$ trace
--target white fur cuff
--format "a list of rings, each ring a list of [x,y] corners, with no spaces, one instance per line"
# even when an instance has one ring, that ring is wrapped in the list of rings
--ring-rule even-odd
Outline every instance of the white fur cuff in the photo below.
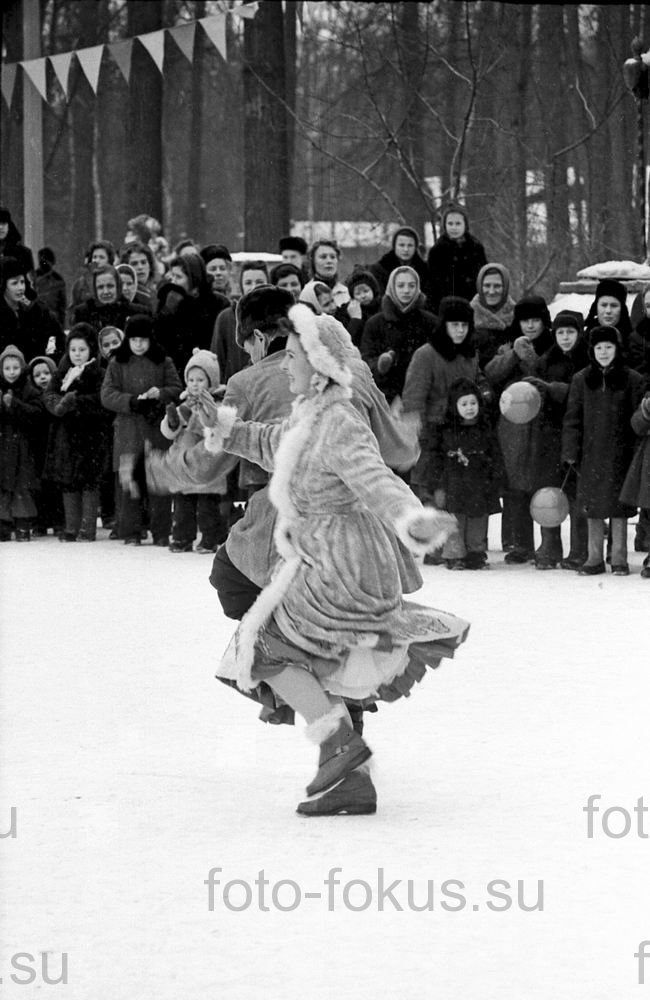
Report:
[[[337,731],[341,723],[346,717],[346,711],[342,705],[335,705],[331,710],[307,726],[305,732],[308,739],[315,744],[320,745]]]
[[[398,518],[395,523],[395,529],[398,536],[409,550],[417,554],[422,554],[441,547],[445,542],[457,529],[457,522],[454,516],[447,512],[428,507],[417,509],[410,509]]]
[[[218,454],[224,450],[224,442],[231,434],[234,423],[237,418],[237,411],[235,407],[226,405],[222,405],[218,408],[217,419],[218,423],[210,427],[204,427],[203,432],[205,447],[207,451],[214,454]]]

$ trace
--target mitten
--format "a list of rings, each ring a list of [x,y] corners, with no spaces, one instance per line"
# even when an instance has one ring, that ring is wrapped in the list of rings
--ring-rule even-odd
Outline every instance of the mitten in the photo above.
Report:
[[[377,369],[379,374],[386,374],[392,366],[395,360],[395,351],[390,350],[381,354],[377,362]]]
[[[536,353],[532,344],[527,337],[521,336],[516,339],[513,344],[513,349],[521,364],[525,368],[530,368],[536,363],[537,357]]]
[[[13,399],[13,394],[11,390],[7,390],[2,397],[2,403],[7,409],[11,406]]]
[[[190,421],[192,414],[192,409],[189,405],[185,404],[181,404],[178,408],[178,414],[182,422],[186,424]]]
[[[61,398],[54,408],[55,415],[61,417],[75,410],[77,406],[77,394],[74,390],[61,397]]]
[[[181,421],[179,417],[177,409],[174,403],[170,402],[166,407],[166,413],[167,423],[171,431],[176,431],[180,427]]]

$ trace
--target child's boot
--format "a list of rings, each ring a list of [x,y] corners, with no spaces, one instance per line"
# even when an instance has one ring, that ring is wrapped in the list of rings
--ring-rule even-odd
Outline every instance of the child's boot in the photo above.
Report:
[[[309,739],[313,742],[320,744],[319,767],[316,775],[305,791],[309,797],[328,790],[347,774],[371,757],[371,751],[363,740],[349,724],[345,710],[342,706],[337,705],[324,715],[308,725],[306,732]]]
[[[317,797],[301,802],[296,810],[300,815],[311,816],[359,815],[375,814],[377,805],[377,794],[369,773],[367,765],[361,765],[343,778],[334,787]]]

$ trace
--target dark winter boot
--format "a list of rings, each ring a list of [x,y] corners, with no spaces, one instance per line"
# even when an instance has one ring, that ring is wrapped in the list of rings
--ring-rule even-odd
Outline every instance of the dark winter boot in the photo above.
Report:
[[[31,525],[29,520],[21,519],[15,519],[15,540],[18,542],[30,541],[31,537],[31,533],[30,529]]]
[[[345,711],[342,706],[337,705],[307,727],[307,736],[313,742],[320,744],[319,767],[316,775],[305,791],[309,797],[328,790],[347,774],[371,757],[371,752],[363,740],[350,726],[347,720]]]
[[[79,539],[85,541],[95,541],[99,502],[99,495],[97,491],[91,490],[85,490],[82,494],[82,504],[81,527],[79,534]]]
[[[362,765],[344,777],[341,781],[328,791],[317,797],[301,802],[296,810],[300,815],[309,816],[362,815],[375,814],[377,805],[377,794],[366,765]]]

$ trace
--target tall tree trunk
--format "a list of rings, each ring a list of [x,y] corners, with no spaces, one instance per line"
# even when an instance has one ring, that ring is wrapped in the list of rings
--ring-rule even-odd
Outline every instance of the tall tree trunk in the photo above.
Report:
[[[162,215],[162,76],[149,54],[139,43],[133,45],[130,87],[129,139],[127,181],[129,214],[149,213],[160,220]],[[128,27],[127,32],[130,37],[160,29],[163,25],[163,4],[146,0],[130,0],[127,6]]]
[[[262,250],[274,249],[280,236],[289,231],[289,194],[287,137],[285,99],[285,77],[283,12],[281,3],[262,3],[254,19],[246,20],[244,30],[244,65],[243,69],[244,91],[245,154],[244,163],[245,199],[245,243],[247,248]]]
[[[423,129],[424,122],[423,106],[418,97],[423,85],[424,59],[425,55],[419,28],[419,4],[413,0],[406,0],[397,5],[399,18],[397,34],[397,52],[401,73],[402,102],[399,111],[404,120],[396,138],[404,160],[400,174],[399,189],[399,205],[406,222],[422,234],[426,207],[418,183],[423,183],[424,165]]]
[[[200,242],[204,242],[204,217],[205,207],[203,199],[202,166],[203,110],[203,80],[205,43],[203,37],[198,37],[195,44],[192,72],[190,138],[188,154],[187,210],[186,215],[189,235]],[[199,19],[205,16],[205,0],[196,0],[194,18]]]
[[[11,107],[7,109],[4,99],[0,99],[2,138],[0,145],[0,203],[11,210],[13,219],[21,232],[24,203],[23,180],[23,73],[17,70]],[[14,0],[0,11],[0,26],[6,50],[6,63],[16,63],[23,58],[22,15],[22,5],[20,0]]]

